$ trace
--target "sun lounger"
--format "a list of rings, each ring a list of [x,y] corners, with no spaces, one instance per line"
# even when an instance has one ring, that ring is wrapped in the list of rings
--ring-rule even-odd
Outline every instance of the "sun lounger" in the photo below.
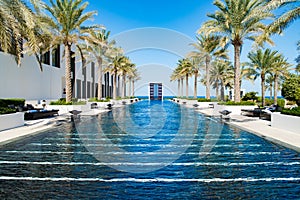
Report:
[[[259,119],[262,119],[270,121],[271,119],[271,111],[264,108],[256,108],[252,110],[248,109],[242,109],[241,111],[242,113],[240,114],[246,116],[251,117],[259,117]]]
[[[44,118],[50,117],[56,115],[58,115],[58,111],[60,110],[29,110],[25,112],[24,117],[25,120],[32,120]]]

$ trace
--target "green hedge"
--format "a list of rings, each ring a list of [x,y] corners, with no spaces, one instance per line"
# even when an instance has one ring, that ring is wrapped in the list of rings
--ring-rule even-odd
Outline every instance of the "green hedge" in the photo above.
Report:
[[[16,112],[16,109],[9,108],[7,107],[8,108],[4,107],[0,107],[0,115],[14,113]]]
[[[56,101],[52,101],[51,100],[50,105],[72,105],[72,102],[69,102],[67,103],[65,98],[62,98]]]
[[[265,98],[265,106],[270,106],[274,104],[274,100],[273,99]],[[283,99],[277,99],[277,105],[281,107],[284,107],[285,100]],[[261,104],[262,100],[260,96],[257,102],[257,103]]]
[[[280,112],[283,114],[289,115],[298,116],[300,117],[300,107],[295,107],[297,108],[289,109],[284,109]]]
[[[14,107],[19,106],[24,106],[25,102],[25,99],[0,99],[0,115],[5,114],[15,113],[16,111],[16,109],[12,108],[7,107],[13,105]]]
[[[198,102],[217,102],[217,99],[210,99],[202,98],[198,98]]]
[[[110,100],[110,98],[107,98],[103,100],[99,100],[95,97],[96,98],[91,98],[90,97],[89,102],[109,102]]]
[[[240,106],[245,106],[256,105],[256,103],[251,101],[243,101],[239,102],[227,101],[229,102],[223,102],[218,104],[221,105],[225,105]]]
[[[56,101],[52,101],[51,100],[50,105],[84,105],[87,103],[84,101],[78,101],[77,99],[73,99],[72,102],[69,102],[67,103],[65,98],[62,98]]]
[[[25,99],[19,99],[15,98],[17,99],[0,99],[0,107],[6,108],[10,105],[18,106],[20,105],[24,106],[25,102]]]

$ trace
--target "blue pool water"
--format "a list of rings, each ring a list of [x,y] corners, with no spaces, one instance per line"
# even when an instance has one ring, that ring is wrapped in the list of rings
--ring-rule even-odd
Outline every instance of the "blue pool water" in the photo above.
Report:
[[[188,109],[168,101],[144,101],[121,108],[116,108],[109,112],[96,116],[84,116],[33,137],[0,148],[0,199],[295,199],[300,198],[300,160],[299,153],[268,142],[252,134],[221,123],[211,118],[203,116],[192,109]]]

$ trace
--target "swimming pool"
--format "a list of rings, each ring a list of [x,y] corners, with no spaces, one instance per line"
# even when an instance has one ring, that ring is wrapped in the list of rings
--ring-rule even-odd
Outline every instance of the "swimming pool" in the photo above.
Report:
[[[271,143],[252,134],[224,124],[196,112],[192,109],[188,109],[168,101],[142,101],[95,116],[82,116],[74,121],[37,135],[29,139],[23,140],[0,148],[0,199],[140,199],[286,199],[300,198],[300,160],[299,153]]]

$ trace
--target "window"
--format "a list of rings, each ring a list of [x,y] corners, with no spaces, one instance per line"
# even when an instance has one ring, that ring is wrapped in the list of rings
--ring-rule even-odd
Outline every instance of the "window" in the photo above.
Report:
[[[50,51],[47,51],[47,52],[41,55],[41,61],[42,63],[50,65]]]
[[[60,46],[59,44],[56,48],[52,49],[52,66],[60,68]]]

